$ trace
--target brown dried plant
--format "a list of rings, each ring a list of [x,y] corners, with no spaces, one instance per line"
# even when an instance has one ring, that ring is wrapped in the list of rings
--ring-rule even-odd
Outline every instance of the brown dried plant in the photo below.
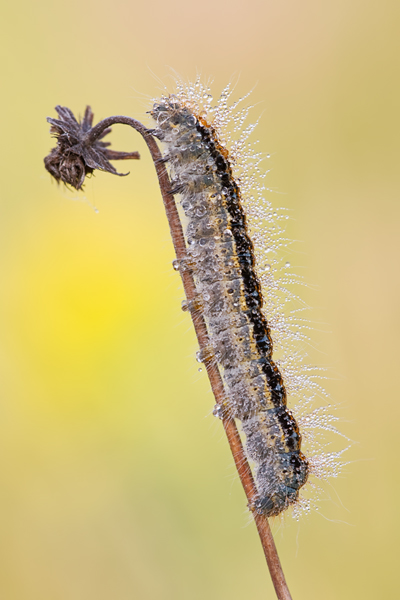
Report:
[[[135,119],[124,116],[114,116],[106,118],[92,128],[93,114],[90,107],[86,108],[83,119],[79,122],[69,108],[57,106],[56,110],[60,119],[46,118],[51,125],[51,130],[57,140],[57,145],[44,160],[45,167],[55,179],[73,187],[78,190],[82,189],[85,177],[97,169],[121,176],[110,163],[109,160],[140,159],[139,152],[118,152],[108,149],[109,143],[101,141],[111,130],[111,126],[118,124],[128,125],[140,133],[148,146],[156,171],[178,263],[187,257],[184,235],[174,197],[174,192],[166,169],[164,160],[155,138],[157,132],[147,128]],[[252,510],[257,496],[257,491],[249,464],[243,448],[240,436],[234,419],[226,415],[222,415],[222,422],[242,485],[254,518],[274,587],[279,600],[292,600],[283,572],[268,520],[264,515]],[[217,407],[223,406],[225,398],[225,391],[218,367],[211,357],[204,360],[205,365]],[[190,313],[201,352],[210,344],[205,321],[201,315]],[[188,305],[197,295],[194,279],[191,271],[187,269],[179,269]]]

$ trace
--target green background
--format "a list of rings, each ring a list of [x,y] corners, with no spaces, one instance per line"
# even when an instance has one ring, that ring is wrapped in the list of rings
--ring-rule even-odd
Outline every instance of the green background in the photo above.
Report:
[[[141,163],[129,163],[130,177],[120,179],[99,172],[79,194],[53,184],[41,161],[52,145],[45,116],[55,116],[54,105],[63,103],[79,115],[90,102],[97,120],[111,114],[128,114],[141,119],[164,85],[173,86],[173,68],[185,79],[213,77],[215,96],[228,81],[238,79],[237,96],[256,86],[251,98],[256,116],[263,113],[257,133],[262,151],[269,154],[267,185],[278,192],[268,195],[274,205],[291,208],[288,235],[299,242],[288,258],[309,283],[319,285],[300,292],[315,309],[309,317],[328,325],[316,326],[310,360],[329,367],[326,388],[340,408],[341,429],[356,442],[346,456],[351,462],[329,488],[320,509],[298,523],[287,518],[273,526],[281,558],[294,600],[398,599],[399,462],[399,208],[400,4],[396,0],[210,1],[195,3],[171,0],[148,2],[72,0],[67,2],[22,2],[2,6],[0,18],[1,73],[0,358],[0,596],[6,600],[202,600],[274,598],[272,585],[219,422],[210,416],[213,400],[205,374],[199,372],[194,356],[197,349],[188,315],[179,311],[183,294],[178,276],[171,267],[173,252],[153,167],[140,136],[119,126],[112,134],[113,149],[141,151]]]

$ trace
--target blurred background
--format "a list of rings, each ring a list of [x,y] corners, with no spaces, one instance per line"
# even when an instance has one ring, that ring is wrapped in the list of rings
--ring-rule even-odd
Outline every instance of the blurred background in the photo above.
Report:
[[[250,102],[257,104],[259,150],[272,155],[265,166],[273,204],[291,209],[287,236],[299,240],[287,258],[316,287],[299,292],[315,308],[310,316],[330,333],[314,332],[310,361],[329,367],[325,386],[340,410],[340,429],[354,440],[343,475],[329,485],[319,510],[297,522],[288,517],[274,525],[276,540],[293,599],[398,599],[399,487],[398,463],[399,214],[400,5],[396,0],[206,1],[201,4],[178,0],[146,2],[75,0],[67,2],[3,3],[0,21],[2,91],[0,293],[0,596],[6,600],[156,600],[275,598],[253,523],[249,524],[245,501],[220,424],[211,415],[213,400],[207,379],[194,358],[197,348],[188,315],[179,310],[183,294],[178,276],[172,269],[173,252],[153,166],[140,137],[119,126],[111,135],[114,150],[140,150],[142,161],[114,164],[132,175],[120,179],[101,172],[87,182],[84,193],[72,192],[52,182],[41,161],[53,145],[45,118],[61,103],[80,115],[90,103],[97,120],[112,114],[127,114],[144,120],[152,98],[173,85],[173,68],[187,81],[199,74],[214,80],[215,97],[230,80],[235,80],[237,98],[255,86]]]

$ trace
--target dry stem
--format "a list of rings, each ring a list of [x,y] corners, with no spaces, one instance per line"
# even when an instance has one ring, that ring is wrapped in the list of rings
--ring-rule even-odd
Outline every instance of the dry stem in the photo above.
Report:
[[[182,261],[187,256],[184,236],[169,177],[163,161],[161,152],[153,136],[153,132],[134,119],[123,116],[116,116],[107,118],[100,122],[86,134],[85,144],[90,145],[97,139],[106,128],[118,123],[129,125],[142,135],[150,151],[156,170],[170,229],[177,260]],[[291,595],[287,586],[267,517],[252,511],[278,600],[291,600]],[[222,421],[241,482],[248,500],[248,506],[252,507],[257,494],[253,478],[234,419],[224,416]],[[205,365],[217,405],[222,405],[225,398],[225,393],[222,380],[216,363],[211,359],[205,359]],[[201,315],[192,313],[192,319],[200,349],[204,349],[209,343],[208,333],[204,319]],[[181,267],[180,273],[188,303],[196,297],[196,287],[191,271]]]

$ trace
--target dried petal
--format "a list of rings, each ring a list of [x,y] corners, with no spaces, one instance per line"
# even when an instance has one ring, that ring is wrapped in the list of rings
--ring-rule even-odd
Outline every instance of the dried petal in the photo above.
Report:
[[[121,176],[127,175],[129,173],[118,173],[109,160],[116,160],[134,158],[139,158],[139,154],[135,152],[130,153],[113,151],[106,149],[111,143],[100,141],[111,131],[110,127],[103,130],[95,140],[89,143],[88,138],[93,122],[93,113],[89,105],[87,106],[82,120],[78,122],[70,109],[66,107],[57,106],[56,110],[60,119],[46,118],[51,125],[50,131],[54,134],[57,140],[57,145],[44,160],[45,167],[56,180],[71,185],[78,190],[82,188],[86,176],[92,173],[97,169]]]

